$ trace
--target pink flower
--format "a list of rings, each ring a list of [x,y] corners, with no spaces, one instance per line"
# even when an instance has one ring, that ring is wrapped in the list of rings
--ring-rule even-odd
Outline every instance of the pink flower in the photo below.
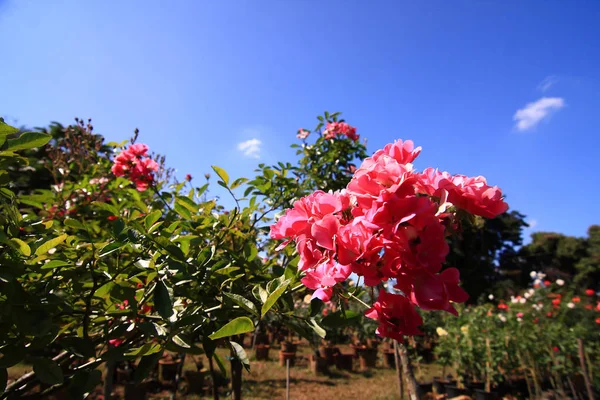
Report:
[[[381,290],[377,301],[365,314],[366,317],[377,320],[379,324],[376,332],[379,336],[392,338],[403,342],[403,335],[417,335],[422,333],[418,328],[423,322],[421,317],[407,298],[403,296],[389,293]]]
[[[154,172],[158,171],[159,167],[157,162],[147,157],[148,146],[141,144],[133,144],[117,156],[111,169],[114,175],[118,177],[125,176],[134,183],[138,191],[146,191],[154,179]]]
[[[517,318],[523,318],[524,314],[522,312],[518,312],[517,314]]]
[[[350,139],[356,141],[360,138],[356,133],[356,128],[352,127],[348,124],[344,122],[333,122],[327,124],[325,131],[323,132],[323,136],[327,139],[332,139],[336,137],[345,135]]]
[[[339,282],[345,281],[351,273],[350,267],[337,264],[332,260],[329,260],[308,271],[305,277],[301,281],[307,288],[315,290],[312,297],[321,299],[323,301],[329,301],[333,293],[333,287]]]
[[[302,128],[298,130],[297,134],[297,138],[303,140],[307,138],[310,134],[310,131],[307,130]]]
[[[123,339],[111,339],[107,342],[112,346],[117,347],[121,345],[124,341]]]

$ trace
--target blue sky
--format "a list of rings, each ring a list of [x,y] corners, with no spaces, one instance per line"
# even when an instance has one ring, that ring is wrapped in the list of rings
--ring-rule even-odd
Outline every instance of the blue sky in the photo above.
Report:
[[[0,89],[0,115],[24,125],[43,126],[54,120],[67,124],[76,116],[93,118],[96,130],[111,140],[124,140],[138,126],[142,141],[166,156],[181,178],[186,172],[199,177],[214,164],[224,167],[234,176],[249,176],[258,160],[269,163],[294,158],[289,148],[299,127],[314,127],[317,113],[339,110],[368,142],[370,152],[397,138],[412,139],[424,149],[416,164],[419,169],[432,166],[455,173],[483,175],[506,192],[511,207],[526,214],[535,229],[583,236],[591,223],[600,223],[594,211],[600,191],[597,167],[600,156],[600,67],[600,1],[550,1],[446,2],[273,0],[269,1],[160,1],[0,0]],[[237,146],[253,138],[256,152],[245,155]]]

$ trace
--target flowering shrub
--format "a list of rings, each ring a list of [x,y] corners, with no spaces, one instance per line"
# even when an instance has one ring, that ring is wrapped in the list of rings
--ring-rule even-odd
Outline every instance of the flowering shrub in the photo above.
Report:
[[[300,260],[297,267],[306,273],[301,283],[314,291],[313,296],[328,302],[336,293],[344,291],[342,283],[353,273],[364,279],[365,285],[374,286],[391,279],[396,280],[395,288],[403,294],[394,294],[381,291],[378,299],[366,315],[379,321],[378,335],[399,339],[419,332],[418,327],[422,322],[416,311],[415,306],[425,310],[444,310],[456,314],[453,304],[466,301],[468,296],[459,286],[459,271],[455,268],[441,269],[449,249],[446,238],[460,221],[460,213],[464,212],[491,218],[506,211],[508,206],[503,200],[501,191],[496,187],[488,186],[483,177],[471,178],[430,169],[420,173],[414,169],[412,163],[421,151],[420,147],[415,148],[411,141],[398,141],[386,146],[364,161],[356,171],[345,189],[327,193],[319,190],[297,201],[271,228],[271,238],[295,241]],[[339,125],[330,124],[331,129],[338,129]]]
[[[489,386],[511,378],[525,376],[530,396],[538,396],[546,383],[563,395],[574,381],[574,377],[581,374],[578,339],[585,343],[585,362],[592,372],[600,361],[600,302],[593,290],[588,289],[584,291],[585,296],[577,294],[560,279],[553,282],[544,278],[544,274],[532,272],[534,286],[508,299],[489,298],[496,302],[465,308],[458,318],[444,318],[437,333],[438,343],[435,352],[452,365],[462,379],[487,381]],[[596,388],[600,383],[596,374],[594,384]]]

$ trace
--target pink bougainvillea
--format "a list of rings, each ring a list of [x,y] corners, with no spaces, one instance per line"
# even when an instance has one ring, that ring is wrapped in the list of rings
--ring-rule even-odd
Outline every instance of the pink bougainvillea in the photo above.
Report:
[[[114,175],[118,177],[126,177],[134,183],[138,191],[146,191],[154,179],[154,172],[158,171],[159,166],[157,162],[152,159],[148,156],[148,146],[144,144],[133,144],[117,156],[111,169]]]
[[[353,177],[345,190],[329,193],[318,191],[297,201],[271,228],[271,238],[295,241],[300,258],[298,266],[306,274],[302,281],[309,288],[315,290],[313,296],[328,302],[335,294],[340,284],[353,272],[363,278],[366,285],[375,286],[390,279],[395,280],[398,293],[381,292],[379,299],[367,313],[368,317],[379,320],[379,335],[399,339],[403,335],[416,334],[421,323],[416,307],[426,310],[444,310],[456,314],[453,304],[467,301],[468,295],[460,286],[459,271],[455,268],[442,268],[449,250],[446,238],[450,233],[449,228],[459,224],[458,210],[475,215],[492,218],[505,212],[508,208],[498,187],[489,186],[483,177],[470,178],[460,175],[452,175],[429,168],[421,173],[415,170],[412,163],[422,150],[410,141],[397,141],[386,146],[364,161],[354,173]],[[324,134],[326,138],[344,134],[350,137],[356,132],[344,123],[329,123]]]

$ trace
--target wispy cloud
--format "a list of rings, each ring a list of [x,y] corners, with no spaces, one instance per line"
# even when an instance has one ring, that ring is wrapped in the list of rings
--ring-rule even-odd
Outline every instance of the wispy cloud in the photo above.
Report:
[[[245,156],[255,158],[260,158],[261,145],[262,143],[259,139],[254,138],[238,143],[238,150],[242,151]]]
[[[547,91],[548,90],[557,83],[558,83],[558,77],[554,75],[549,75],[551,76],[547,76],[538,86],[537,89],[542,92],[542,93]]]
[[[564,98],[554,97],[543,97],[535,102],[529,103],[523,108],[517,110],[512,119],[516,122],[516,129],[520,131],[525,131],[533,128],[539,124],[542,120],[547,118],[553,113],[564,107],[565,103]]]
[[[528,226],[529,224],[529,229],[533,229],[538,225],[538,221],[534,219],[531,219],[527,221]]]

